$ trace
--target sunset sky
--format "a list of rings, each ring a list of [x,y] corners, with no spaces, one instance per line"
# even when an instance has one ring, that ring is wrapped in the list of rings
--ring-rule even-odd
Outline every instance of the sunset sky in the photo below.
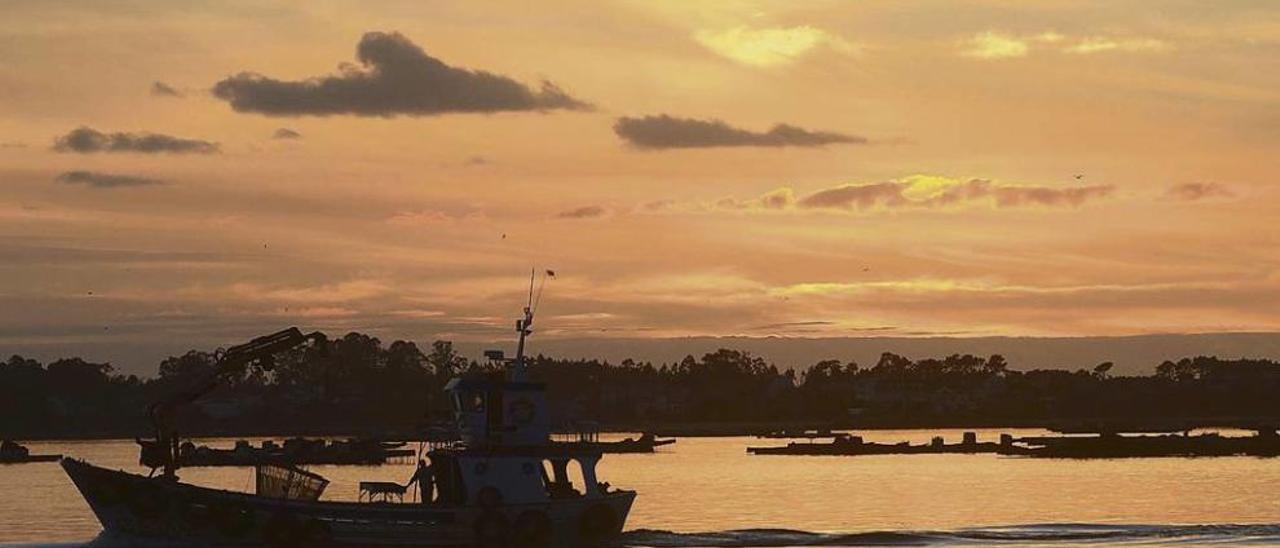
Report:
[[[1275,1],[823,1],[309,2],[113,0],[0,1],[0,350],[180,349],[224,344],[290,325],[416,340],[505,338],[524,301],[530,268],[556,270],[541,303],[541,337],[967,335],[1110,335],[1171,332],[1274,331],[1280,326],[1280,11]]]

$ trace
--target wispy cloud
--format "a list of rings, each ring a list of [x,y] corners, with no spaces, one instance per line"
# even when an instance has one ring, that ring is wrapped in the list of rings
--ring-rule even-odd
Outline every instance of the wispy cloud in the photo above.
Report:
[[[571,209],[559,212],[555,217],[563,219],[589,219],[604,217],[608,212],[604,207],[596,205],[591,205]]]
[[[720,120],[710,119],[704,120],[663,115],[618,118],[613,127],[615,134],[634,146],[647,149],[693,148],[752,146],[763,147],[819,147],[830,144],[866,144],[870,141],[864,137],[833,132],[809,130],[786,124],[776,124],[767,131],[759,132],[734,127]]]
[[[1063,49],[1065,53],[1080,54],[1092,54],[1112,51],[1127,52],[1157,52],[1170,49],[1170,45],[1164,41],[1147,38],[1126,38],[1088,37]]]
[[[832,51],[847,54],[857,52],[856,46],[837,36],[816,27],[805,26],[757,28],[742,26],[719,30],[699,30],[693,36],[701,45],[722,56],[742,64],[763,67],[769,67],[789,64],[820,47],[824,47]]]
[[[158,97],[179,98],[184,97],[184,93],[178,89],[163,82],[159,81],[155,81],[150,88],[150,95]]]
[[[282,140],[296,140],[302,138],[302,134],[295,130],[288,128],[280,128],[275,130],[272,136],[273,139]]]
[[[782,187],[751,199],[724,198],[708,206],[700,207],[701,211],[843,211],[856,212],[911,208],[930,209],[976,205],[987,205],[998,208],[1011,208],[1032,206],[1049,207],[1077,207],[1109,196],[1115,191],[1112,185],[1061,187],[1004,184],[985,179],[960,179],[938,176],[916,175],[901,179],[880,182],[847,184],[821,189],[799,197],[792,188]],[[662,208],[647,211],[677,210],[679,204],[664,204]]]
[[[66,153],[140,153],[147,154],[166,153],[181,154],[185,153],[200,154],[213,154],[219,152],[219,145],[213,142],[196,139],[181,138],[163,134],[118,132],[106,133],[87,127],[80,127],[56,139],[53,150]]]
[[[1062,53],[1081,55],[1104,53],[1108,52],[1149,53],[1166,51],[1173,48],[1170,43],[1155,38],[1124,36],[1071,36],[1052,31],[1047,31],[1037,34],[1017,35],[991,31],[987,31],[959,41],[959,53],[964,56],[987,60],[996,60],[1025,57],[1040,51],[1052,51]]]
[[[163,185],[165,182],[158,179],[135,176],[110,174],[90,171],[69,171],[59,175],[55,180],[61,184],[82,185],[92,188],[106,189],[113,188]]]
[[[1030,50],[1029,44],[1024,40],[1008,35],[992,32],[984,32],[963,41],[961,54],[970,57],[985,59],[1000,59],[1022,57],[1026,56]]]
[[[1193,182],[1174,185],[1167,190],[1166,197],[1173,199],[1185,201],[1196,201],[1213,198],[1227,198],[1234,197],[1235,193],[1225,185],[1215,182]]]

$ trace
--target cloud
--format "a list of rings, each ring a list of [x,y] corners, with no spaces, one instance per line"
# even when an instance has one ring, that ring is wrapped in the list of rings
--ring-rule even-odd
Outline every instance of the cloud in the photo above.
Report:
[[[273,134],[273,139],[282,140],[294,140],[302,138],[302,134],[294,130],[287,128],[278,128]]]
[[[869,140],[863,137],[823,131],[812,131],[785,124],[778,124],[765,132],[755,132],[733,127],[720,120],[705,120],[678,118],[663,114],[636,118],[624,117],[617,119],[613,127],[615,134],[637,147],[648,149],[693,148],[744,146],[781,147],[787,146],[808,147],[818,147],[830,144],[867,144]]]
[[[98,188],[102,189],[128,187],[164,185],[166,182],[156,179],[136,176],[120,175],[78,170],[63,173],[56,177],[56,181],[65,184],[83,185],[92,188]]]
[[[1174,185],[1167,190],[1166,195],[1167,198],[1185,201],[1196,201],[1218,197],[1225,198],[1234,197],[1235,193],[1229,188],[1221,183],[1211,182],[1194,182]]]
[[[418,211],[406,211],[400,212],[388,218],[386,222],[393,225],[408,226],[420,226],[435,225],[465,221],[485,220],[486,216],[482,211],[475,210],[464,212],[451,212],[440,210],[429,210],[425,209]]]
[[[458,112],[476,113],[562,109],[588,109],[589,105],[568,95],[553,83],[544,80],[537,90],[504,76],[483,71],[452,67],[426,54],[421,48],[399,33],[369,32],[358,43],[356,57],[362,66],[342,65],[339,73],[297,81],[279,80],[251,72],[242,72],[216,83],[212,91],[215,96],[230,103],[234,110],[274,116],[333,115],[342,114],[389,117],[399,115],[424,116]]]
[[[929,177],[912,177],[902,181],[893,181],[858,185],[850,184],[816,192],[798,201],[797,205],[802,208],[862,210],[878,206],[889,208],[912,207],[936,208],[987,200],[993,201],[996,207],[1017,207],[1033,205],[1053,207],[1078,207],[1087,201],[1109,196],[1115,188],[1110,185],[1100,185],[1062,188],[1004,185],[983,179],[972,179],[962,182],[952,179]]]
[[[26,143],[18,142],[0,142],[0,149],[12,149],[25,148],[28,146]]]
[[[963,41],[961,55],[983,59],[1003,59],[1027,56],[1030,48],[1026,41],[1010,36],[993,32],[984,32]]]
[[[154,81],[150,89],[150,95],[158,97],[164,97],[179,98],[184,97],[184,93],[173,87],[161,81]]]
[[[791,63],[821,45],[840,53],[854,53],[857,48],[841,38],[811,26],[798,26],[786,28],[763,28],[757,29],[742,26],[718,31],[702,30],[695,33],[694,39],[705,47],[722,56],[743,64],[766,67]]]
[[[1077,43],[1063,49],[1065,53],[1080,54],[1091,54],[1111,51],[1130,52],[1156,52],[1170,49],[1169,44],[1160,40],[1145,38],[1114,39],[1103,37],[1088,37],[1081,40]]]
[[[128,152],[145,153],[181,153],[212,154],[219,152],[219,145],[210,141],[180,138],[161,134],[116,132],[112,133],[104,133],[88,127],[80,127],[57,139],[53,150],[60,152],[85,153],[107,152],[112,153]]]
[[[1108,52],[1159,52],[1171,49],[1171,45],[1162,40],[1141,37],[1069,36],[1052,31],[1048,31],[1033,35],[1012,35],[989,31],[975,35],[960,42],[960,55],[988,60],[995,60],[1024,57],[1041,48],[1046,48],[1069,54],[1094,54]]]
[[[644,203],[639,206],[639,210],[647,212],[657,212],[666,211],[672,209],[678,205],[676,200],[670,199],[661,199]]]
[[[899,207],[908,203],[902,192],[907,188],[903,183],[891,182],[883,182],[867,184],[849,184],[818,191],[805,197],[797,203],[803,208],[848,209],[869,209],[878,205],[889,207]]]
[[[560,212],[555,217],[565,219],[590,219],[603,217],[607,213],[606,209],[601,206],[592,205],[580,207]]]
[[[759,212],[776,211],[823,210],[864,211],[878,209],[936,208],[985,203],[1001,208],[1032,206],[1055,207],[1078,207],[1089,201],[1103,198],[1113,193],[1114,187],[1105,185],[1059,188],[1036,186],[1006,185],[983,179],[963,180],[938,176],[916,175],[897,180],[858,184],[847,184],[818,190],[799,198],[791,188],[779,188],[749,200],[724,198],[701,210],[755,211]]]

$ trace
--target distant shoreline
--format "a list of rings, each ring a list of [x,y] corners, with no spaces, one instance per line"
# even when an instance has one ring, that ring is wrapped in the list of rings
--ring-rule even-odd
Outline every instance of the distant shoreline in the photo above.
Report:
[[[689,438],[712,437],[752,437],[772,432],[828,430],[838,432],[859,431],[910,430],[944,430],[1039,429],[1052,430],[1067,425],[1087,424],[1087,420],[1071,420],[1047,424],[1042,422],[972,421],[944,421],[832,423],[793,421],[709,422],[657,424],[613,424],[601,425],[600,434],[629,434],[647,432],[663,437]],[[247,431],[197,432],[189,439],[224,439],[257,438],[284,439],[294,437],[323,438],[372,438],[393,441],[418,441],[419,436],[403,432],[376,433],[364,431]],[[84,434],[14,437],[15,441],[64,442],[95,441],[130,441],[143,436],[116,432],[103,432],[96,434]],[[1259,417],[1180,418],[1181,423],[1194,424],[1199,428],[1237,428],[1248,429],[1248,425],[1280,422],[1277,418]],[[1153,423],[1144,428],[1122,429],[1120,431],[1178,431],[1176,427],[1162,428]],[[1,438],[9,439],[5,434]]]

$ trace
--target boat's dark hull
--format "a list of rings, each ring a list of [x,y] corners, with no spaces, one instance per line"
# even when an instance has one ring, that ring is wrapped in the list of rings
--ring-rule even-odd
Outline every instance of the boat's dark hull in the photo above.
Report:
[[[566,499],[537,504],[507,505],[492,510],[471,506],[438,507],[413,504],[370,504],[366,503],[289,501],[202,487],[101,468],[77,460],[62,459],[62,465],[108,533],[171,540],[189,544],[234,545],[331,546],[399,545],[404,546],[475,546],[479,527],[497,521],[507,524],[508,535],[497,546],[516,545],[528,539],[521,538],[519,524],[535,518],[547,524],[547,534],[539,536],[541,546],[569,546],[594,544],[581,538],[581,520],[590,512],[599,512],[601,506],[616,517],[616,528],[610,527],[610,537],[619,534],[636,493],[616,492],[596,498]]]
[[[1038,437],[1021,439],[1028,447],[1014,446],[1005,454],[1043,458],[1063,458],[1082,459],[1107,458],[1199,457],[1247,456],[1262,457],[1280,457],[1280,439],[1273,436],[1229,437],[1208,434],[1194,436],[1172,435],[1149,436]]]

